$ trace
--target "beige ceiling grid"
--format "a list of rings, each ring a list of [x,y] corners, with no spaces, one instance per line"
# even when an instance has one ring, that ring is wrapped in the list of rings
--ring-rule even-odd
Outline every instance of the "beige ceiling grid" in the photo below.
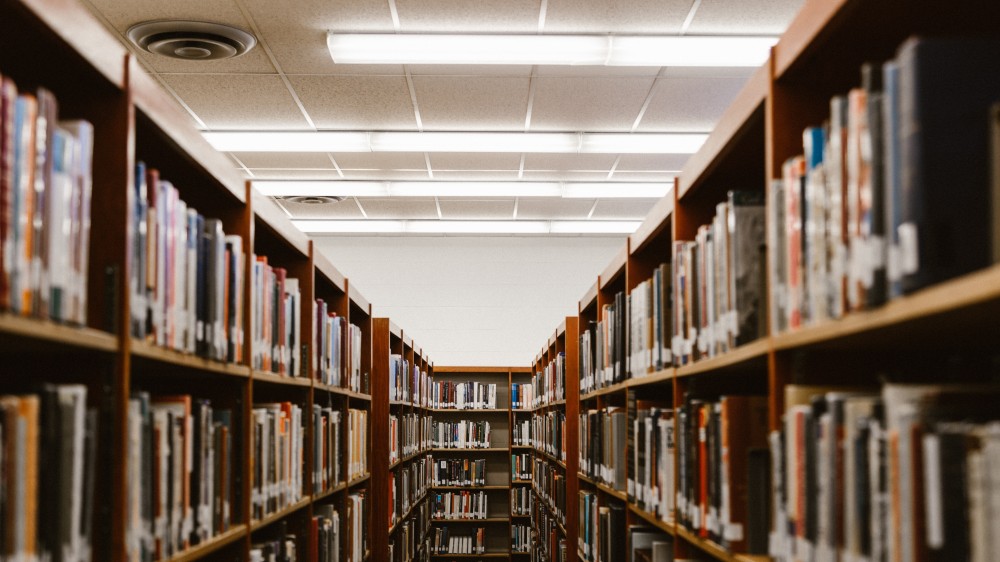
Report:
[[[197,63],[160,57],[132,49],[141,62],[189,113],[195,126],[203,130],[611,132],[708,132],[753,71],[745,68],[566,67],[514,65],[335,65],[326,46],[327,32],[434,33],[773,35],[784,30],[802,0],[430,0],[297,0],[289,3],[270,0],[134,0],[85,0],[106,25],[121,36],[135,23],[161,19],[187,19],[222,23],[253,32],[259,45],[239,58]],[[668,182],[684,164],[685,155],[599,154],[387,153],[233,153],[228,154],[247,177],[260,180]],[[318,208],[283,201],[287,213],[296,218],[340,218],[361,219],[418,217],[432,219],[642,219],[654,200],[574,200],[434,198],[387,199],[350,197],[343,202]]]

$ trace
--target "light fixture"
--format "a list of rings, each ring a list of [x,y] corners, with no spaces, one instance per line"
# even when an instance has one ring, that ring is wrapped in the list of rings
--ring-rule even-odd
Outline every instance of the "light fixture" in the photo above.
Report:
[[[531,235],[558,234],[631,234],[639,227],[641,221],[515,221],[421,220],[293,220],[292,222],[303,232],[309,234],[508,234]]]
[[[689,36],[544,35],[399,34],[352,34],[328,33],[327,46],[336,64],[460,64],[634,66],[699,66],[756,67],[766,61],[771,47],[777,42],[777,37]]]
[[[448,152],[543,153],[634,154],[694,154],[707,139],[707,134],[699,133],[528,133],[506,132],[317,132],[234,131],[227,132],[206,131],[201,133],[215,149],[226,152]]]
[[[432,181],[423,182],[387,181],[327,180],[301,181],[262,180],[253,182],[253,186],[266,196],[277,197],[305,196],[310,197],[459,197],[466,198],[489,197],[551,197],[602,199],[641,198],[662,198],[669,192],[672,183],[601,183],[517,182],[501,181],[466,182]]]

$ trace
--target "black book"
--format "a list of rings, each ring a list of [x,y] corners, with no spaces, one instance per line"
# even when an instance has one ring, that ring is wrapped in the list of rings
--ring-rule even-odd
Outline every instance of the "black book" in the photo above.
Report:
[[[729,234],[731,242],[729,271],[737,325],[736,346],[742,345],[756,340],[765,334],[764,291],[765,286],[764,253],[765,227],[765,200],[763,192],[739,191],[729,191],[728,198],[730,206]]]
[[[899,132],[902,191],[900,224],[895,225],[899,235],[904,291],[909,293],[930,285],[987,266],[992,260],[993,250],[990,246],[992,221],[989,182],[989,107],[1000,98],[1000,40],[983,38],[911,38],[901,46],[898,55],[899,73]]]
[[[627,412],[626,443],[626,453],[631,454],[635,452],[639,454],[636,441],[635,441],[633,428],[637,417],[636,406],[636,390],[629,390],[627,393]],[[635,463],[630,459],[627,463],[627,496],[629,502],[636,502],[636,486],[638,485],[636,477],[637,473]],[[635,455],[633,459],[639,458]]]
[[[878,306],[887,301],[887,274],[886,270],[885,185],[884,117],[883,112],[884,99],[881,66],[866,62],[862,67],[862,86],[867,95],[867,132],[869,139],[870,183],[871,195],[870,206],[862,217],[862,231],[867,243],[872,260],[870,264],[871,271],[866,274],[865,284],[865,302],[868,307]]]
[[[768,551],[768,537],[770,529],[771,501],[772,497],[769,492],[771,475],[770,454],[767,449],[750,449],[748,463],[747,530],[747,553],[754,555],[766,555]]]

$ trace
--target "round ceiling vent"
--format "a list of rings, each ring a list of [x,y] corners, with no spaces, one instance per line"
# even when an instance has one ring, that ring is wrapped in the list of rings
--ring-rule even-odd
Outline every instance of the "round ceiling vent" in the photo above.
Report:
[[[282,199],[291,203],[311,205],[320,205],[336,203],[343,200],[345,197],[333,196],[290,196],[284,197]]]
[[[185,60],[216,60],[236,57],[252,49],[256,43],[256,39],[248,33],[237,28],[215,23],[188,21],[152,21],[135,25],[128,30],[127,35],[132,42],[145,51],[173,58]]]

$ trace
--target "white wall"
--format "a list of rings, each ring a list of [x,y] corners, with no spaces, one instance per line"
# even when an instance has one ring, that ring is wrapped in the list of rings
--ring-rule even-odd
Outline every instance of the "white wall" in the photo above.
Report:
[[[375,317],[388,316],[414,339],[436,365],[467,366],[529,366],[546,341],[566,316],[577,315],[577,303],[625,243],[624,238],[484,237],[316,237],[316,245],[372,304]]]

